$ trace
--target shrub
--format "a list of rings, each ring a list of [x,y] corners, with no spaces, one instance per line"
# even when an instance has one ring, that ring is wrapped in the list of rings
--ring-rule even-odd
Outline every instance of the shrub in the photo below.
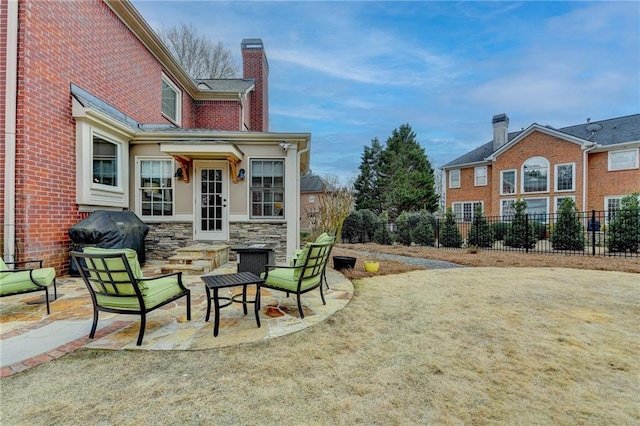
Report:
[[[583,227],[580,221],[575,202],[570,198],[565,198],[562,202],[560,207],[553,232],[550,239],[553,250],[573,250],[580,251],[584,250],[585,242],[583,231]]]
[[[419,213],[418,218],[417,224],[412,233],[413,238],[413,242],[425,246],[435,246],[435,228],[433,224],[434,220],[433,216],[429,214],[425,209]]]
[[[342,233],[342,238],[350,243],[357,242],[362,242],[363,224],[363,216],[361,211],[354,211],[346,218],[343,224]]]
[[[379,244],[388,245],[393,244],[394,240],[389,230],[388,217],[387,213],[385,211],[380,217],[378,223],[376,231],[374,234],[374,242]]]
[[[445,247],[449,247],[460,248],[463,242],[463,238],[461,233],[456,222],[455,215],[451,207],[449,207],[446,212],[445,220],[440,230],[439,241],[440,245]]]
[[[504,240],[509,224],[508,222],[495,222],[491,224],[492,230],[494,234],[494,238],[497,240]]]
[[[378,221],[378,217],[372,210],[368,209],[364,209],[360,211],[362,215],[363,236],[365,242],[373,241],[373,239],[377,226]]]
[[[410,214],[405,211],[400,214],[396,220],[397,230],[397,241],[401,244],[406,245],[410,245],[412,241],[412,227],[410,224]]]
[[[495,240],[491,227],[483,215],[481,206],[476,206],[475,214],[471,228],[469,229],[467,245],[469,246],[482,247],[492,247]]]
[[[628,251],[635,253],[640,251],[640,204],[638,200],[639,195],[635,193],[623,198],[619,209],[615,212],[615,216],[609,221],[609,231],[607,239],[607,248],[613,252],[624,252]]]
[[[521,199],[519,199],[510,206],[514,212],[513,218],[509,225],[505,236],[504,243],[507,246],[515,248],[534,248],[537,242],[537,238],[534,226],[530,226],[527,219],[526,212],[527,202]]]

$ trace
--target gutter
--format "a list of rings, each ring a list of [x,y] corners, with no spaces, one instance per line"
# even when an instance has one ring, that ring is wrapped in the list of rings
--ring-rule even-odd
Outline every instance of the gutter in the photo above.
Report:
[[[594,142],[592,145],[583,150],[583,184],[582,193],[583,191],[582,198],[582,211],[587,211],[587,207],[586,202],[587,202],[588,176],[588,153],[594,150],[599,146]]]
[[[18,39],[18,0],[8,0],[7,5],[6,65],[5,98],[5,129],[4,136],[5,140],[4,201],[4,225],[3,229],[4,241],[4,259],[9,262],[16,260],[15,251],[15,239],[16,231],[15,227],[16,193],[16,118],[17,96],[17,61]]]

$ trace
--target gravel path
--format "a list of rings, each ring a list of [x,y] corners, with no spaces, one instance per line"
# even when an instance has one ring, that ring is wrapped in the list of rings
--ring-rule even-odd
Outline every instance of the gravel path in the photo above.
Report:
[[[362,255],[376,256],[380,258],[402,262],[423,267],[427,269],[445,269],[467,267],[469,266],[457,264],[452,262],[437,260],[404,256],[381,253],[376,253],[365,251],[351,250]]]

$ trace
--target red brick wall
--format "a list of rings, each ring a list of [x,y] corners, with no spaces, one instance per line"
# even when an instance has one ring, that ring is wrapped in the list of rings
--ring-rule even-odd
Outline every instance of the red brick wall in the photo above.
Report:
[[[250,117],[248,121],[249,130],[254,131],[269,131],[268,112],[268,65],[264,50],[258,49],[245,49],[242,51],[243,63],[243,74],[244,78],[256,78],[256,86],[254,91],[250,93],[249,97],[250,111]]]
[[[640,192],[640,169],[613,171],[608,171],[608,152],[590,154],[588,162],[588,186],[589,196],[587,210],[605,210],[604,197],[626,195],[636,192]]]
[[[236,131],[242,130],[240,129],[241,110],[239,101],[197,101],[195,105],[195,127],[200,128],[205,128],[221,130]]]
[[[461,189],[449,189],[449,171],[447,175],[447,207],[451,206],[453,202],[483,200],[485,204],[485,216],[496,216],[500,214],[501,199],[522,197],[541,198],[548,198],[549,212],[554,212],[555,204],[555,196],[575,196],[575,200],[579,210],[583,210],[582,202],[583,156],[580,145],[563,140],[538,131],[534,132],[497,157],[496,161],[489,167],[488,178],[492,185],[485,187],[474,187],[474,167],[466,168],[461,170]],[[545,157],[549,163],[549,184],[548,191],[543,193],[525,194],[521,193],[522,166],[524,161],[535,156]],[[555,164],[575,163],[575,190],[571,192],[555,192]],[[516,169],[517,185],[516,194],[500,196],[500,170]]]
[[[4,186],[5,182],[4,178],[5,162],[5,111],[6,79],[6,51],[7,7],[8,3],[2,0],[0,3],[0,128],[2,132],[0,147],[0,223],[5,224]],[[4,224],[0,228],[0,250],[4,251]]]
[[[17,152],[16,245],[20,258],[40,257],[44,259],[47,266],[55,266],[59,272],[66,270],[69,242],[67,233],[69,227],[82,218],[75,203],[75,123],[71,116],[70,83],[75,83],[136,120],[146,123],[162,123],[168,121],[161,116],[161,66],[139,41],[101,0],[79,1],[28,1],[20,2],[20,40],[18,56],[18,93]],[[183,93],[183,125],[190,125],[191,100]]]

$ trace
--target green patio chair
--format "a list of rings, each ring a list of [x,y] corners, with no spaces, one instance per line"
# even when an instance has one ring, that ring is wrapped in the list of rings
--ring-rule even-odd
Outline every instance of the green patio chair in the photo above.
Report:
[[[94,338],[97,326],[99,311],[124,314],[140,315],[141,319],[141,325],[136,345],[141,346],[145,330],[146,322],[146,314],[169,303],[186,296],[186,304],[187,320],[191,320],[190,291],[182,284],[182,273],[178,272],[154,277],[144,278],[137,257],[136,251],[131,249],[104,249],[92,247],[87,247],[81,252],[71,252],[71,256],[76,265],[81,276],[88,289],[92,299],[94,309],[93,322],[89,337]]]
[[[286,292],[287,296],[291,293],[296,294],[298,308],[301,318],[304,318],[304,313],[302,308],[301,299],[302,294],[313,290],[319,287],[322,301],[326,306],[322,284],[323,276],[333,244],[333,242],[327,242],[323,243],[307,243],[298,256],[293,266],[283,266],[267,265],[267,270],[260,276],[266,281],[260,286],[272,289]]]
[[[11,262],[4,262],[0,257],[0,297],[40,291],[44,291],[46,304],[47,314],[50,314],[49,295],[49,286],[53,283],[54,293],[54,300],[57,300],[56,272],[54,268],[50,267],[42,268],[43,260],[31,260]],[[37,267],[22,267],[37,264]],[[14,268],[9,268],[10,264]]]

